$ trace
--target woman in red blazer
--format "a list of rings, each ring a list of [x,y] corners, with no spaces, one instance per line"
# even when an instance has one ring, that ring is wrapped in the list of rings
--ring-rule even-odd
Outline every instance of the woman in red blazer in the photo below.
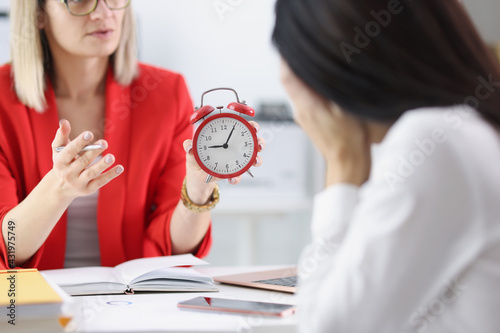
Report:
[[[11,11],[12,28],[11,36],[12,64],[0,67],[0,219],[4,243],[0,241],[0,269],[11,267],[36,267],[40,269],[64,268],[68,250],[84,239],[78,250],[83,258],[104,266],[113,266],[125,261],[142,257],[189,253],[202,257],[208,253],[211,243],[209,208],[213,207],[214,182],[205,185],[205,175],[196,163],[191,151],[192,130],[188,120],[193,108],[183,77],[168,71],[137,63],[135,56],[135,27],[129,0],[82,1],[39,1],[13,1]],[[91,197],[98,193],[97,199],[86,206],[85,213],[75,213],[85,224],[86,232],[69,231],[67,209],[81,198]],[[184,178],[189,199],[202,213],[185,206],[180,199]],[[90,143],[100,145],[100,149],[81,152]],[[56,152],[55,147],[66,146],[62,152]],[[237,183],[240,179],[231,179],[230,183]],[[262,164],[259,156],[255,165]],[[34,25],[25,23],[31,19]]]

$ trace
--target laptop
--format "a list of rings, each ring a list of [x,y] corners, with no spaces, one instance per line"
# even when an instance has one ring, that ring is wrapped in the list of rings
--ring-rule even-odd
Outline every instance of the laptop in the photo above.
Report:
[[[292,293],[296,292],[298,281],[296,265],[291,267],[288,267],[279,269],[259,271],[246,273],[213,277],[214,281],[226,284],[228,284],[249,287],[283,292]]]

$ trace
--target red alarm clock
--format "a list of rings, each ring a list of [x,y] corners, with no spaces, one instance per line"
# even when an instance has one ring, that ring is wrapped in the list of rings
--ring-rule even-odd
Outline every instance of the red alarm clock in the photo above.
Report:
[[[203,119],[203,121],[195,131],[193,142],[193,151],[195,159],[201,168],[208,174],[207,183],[214,177],[225,179],[232,178],[239,176],[246,172],[253,176],[249,170],[256,160],[258,149],[258,141],[254,127],[240,115],[244,114],[253,117],[255,114],[255,110],[247,105],[244,100],[240,102],[237,92],[233,89],[229,88],[217,88],[206,91],[202,94],[201,101],[201,106],[196,108],[190,119],[191,125]],[[203,104],[203,97],[212,91],[228,90],[234,92],[237,101],[229,103],[225,111],[223,106],[215,107]]]

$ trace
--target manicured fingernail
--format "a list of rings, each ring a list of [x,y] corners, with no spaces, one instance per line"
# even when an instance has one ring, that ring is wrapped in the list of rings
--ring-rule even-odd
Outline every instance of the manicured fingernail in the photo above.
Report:
[[[121,174],[124,170],[125,169],[121,166],[118,166],[116,170],[117,175],[118,174]]]
[[[59,126],[62,126],[62,123],[64,119],[60,119],[59,124]]]
[[[92,138],[92,134],[90,132],[86,132],[83,137],[83,139],[87,141],[91,139]]]
[[[187,152],[188,154],[191,153],[192,147],[192,145],[190,145],[189,147],[188,145]]]
[[[232,178],[229,180],[230,184],[235,184],[236,183],[236,179],[234,178]]]
[[[113,156],[111,155],[107,155],[105,159],[105,163],[110,164],[113,162]]]
[[[260,143],[259,145],[259,151],[262,151],[263,149],[263,147]]]
[[[262,158],[258,156],[257,155],[256,161],[255,159],[254,165],[258,165],[262,162]]]
[[[256,132],[259,132],[260,128],[260,126],[256,124],[254,128],[255,128]]]

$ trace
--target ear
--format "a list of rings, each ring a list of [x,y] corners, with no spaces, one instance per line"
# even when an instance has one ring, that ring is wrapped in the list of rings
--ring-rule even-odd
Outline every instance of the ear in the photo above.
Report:
[[[328,108],[332,114],[339,116],[344,116],[348,115],[339,105],[332,101],[329,101],[321,97],[324,101],[325,105],[327,105]]]
[[[37,10],[37,26],[40,31],[46,27],[46,15],[43,8],[38,7]]]

